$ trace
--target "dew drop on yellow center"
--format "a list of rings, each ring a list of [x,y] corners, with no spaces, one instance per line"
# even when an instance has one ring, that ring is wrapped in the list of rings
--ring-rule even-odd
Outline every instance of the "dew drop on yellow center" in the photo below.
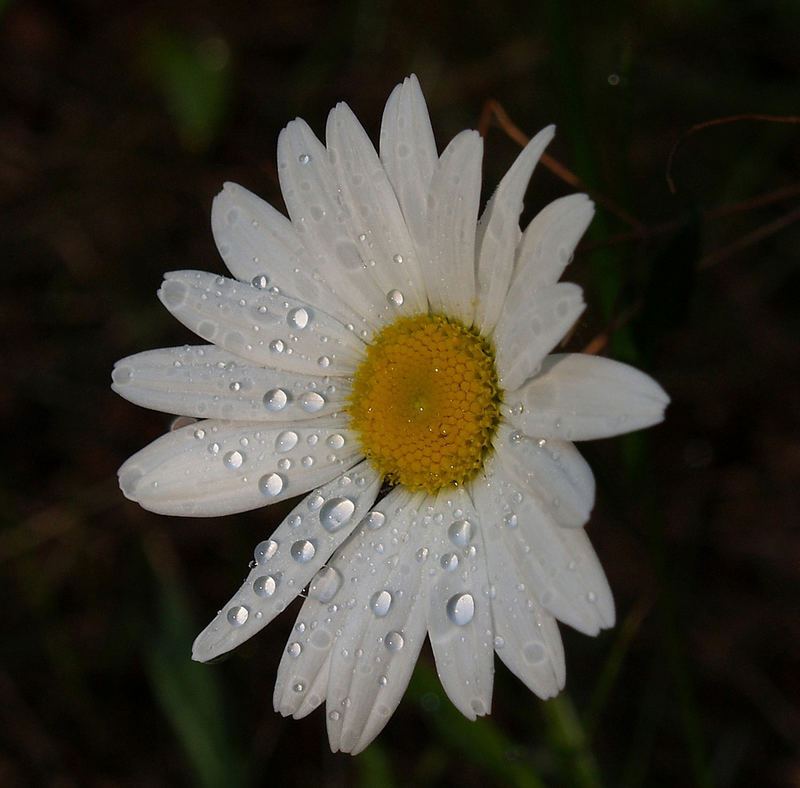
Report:
[[[483,466],[499,421],[500,394],[491,344],[476,331],[455,320],[439,315],[421,314],[402,318],[384,328],[376,335],[355,375],[347,409],[351,419],[350,426],[358,435],[364,454],[389,482],[432,493],[449,485],[462,484],[472,478]]]

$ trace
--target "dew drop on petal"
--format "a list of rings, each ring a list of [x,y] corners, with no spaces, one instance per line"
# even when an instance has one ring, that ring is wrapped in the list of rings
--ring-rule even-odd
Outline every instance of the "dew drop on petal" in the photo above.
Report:
[[[343,579],[340,573],[334,568],[330,566],[323,566],[317,573],[312,580],[309,586],[308,597],[324,603],[329,601],[335,596],[342,584]]]
[[[244,464],[246,457],[245,453],[236,450],[225,453],[223,461],[226,468],[233,470],[239,469]]]
[[[263,475],[259,481],[259,489],[264,496],[269,498],[274,497],[281,493],[286,486],[284,477],[275,472]]]
[[[264,289],[269,285],[269,279],[266,275],[262,274],[256,276],[251,280],[251,284],[258,289]]]
[[[393,599],[392,595],[388,590],[384,589],[374,594],[371,598],[370,603],[370,607],[373,613],[378,617],[383,617],[387,615],[392,605]]]
[[[331,362],[330,357],[324,355],[319,357],[317,361],[319,367],[326,368],[330,366]]]
[[[325,400],[323,396],[315,392],[306,392],[299,398],[300,406],[306,413],[314,413],[319,411],[325,404]]]
[[[253,590],[255,594],[263,598],[268,598],[274,595],[278,582],[275,576],[269,575],[267,576],[259,576],[253,583]]]
[[[467,593],[453,595],[447,602],[446,609],[448,617],[453,623],[459,626],[463,626],[467,624],[472,620],[475,610],[475,604],[472,595]]]
[[[235,606],[229,609],[227,613],[227,619],[230,624],[236,627],[243,625],[248,620],[249,614],[249,610],[247,607],[239,605],[240,606]]]
[[[279,354],[283,353],[285,349],[285,343],[280,339],[276,339],[271,342],[269,346],[270,350],[274,353]]]
[[[345,445],[345,440],[343,436],[339,433],[335,433],[328,438],[327,442],[328,446],[334,449],[340,449]]]
[[[518,524],[518,518],[516,514],[511,512],[505,514],[503,519],[506,526],[510,528],[516,528]]]
[[[386,297],[389,304],[393,306],[401,306],[404,302],[404,296],[402,292],[396,289],[393,289],[387,293]]]
[[[294,641],[288,645],[286,651],[291,657],[295,658],[299,657],[302,652],[302,645],[298,642]]]
[[[307,153],[301,153],[298,157],[299,164],[308,165],[311,161],[311,156]]]
[[[453,571],[458,568],[459,559],[455,552],[443,554],[440,560],[440,564],[442,568],[448,571]]]
[[[287,405],[289,398],[287,392],[282,389],[273,389],[265,393],[263,398],[263,402],[266,408],[273,412],[278,412],[283,410]]]
[[[351,518],[355,510],[355,505],[350,499],[344,498],[332,498],[323,504],[320,510],[320,521],[323,527],[330,533],[334,533],[344,526]]]
[[[448,529],[448,535],[452,543],[460,547],[465,547],[469,542],[473,535],[473,525],[468,519],[460,519],[453,522]]]
[[[288,452],[295,448],[298,442],[299,438],[297,433],[291,430],[285,430],[277,436],[275,444],[275,450],[280,453]]]
[[[387,650],[391,652],[398,652],[404,647],[404,639],[402,634],[397,631],[391,631],[384,637],[384,643]]]
[[[278,542],[273,539],[261,541],[254,550],[254,558],[257,564],[264,564],[274,556],[279,547]]]
[[[366,514],[364,521],[367,527],[371,530],[375,530],[381,527],[385,522],[385,515],[379,511],[373,511]]]
[[[312,559],[316,553],[316,549],[313,543],[308,540],[299,540],[294,542],[290,550],[292,558],[299,563],[305,563]]]
[[[287,324],[292,328],[298,330],[304,330],[309,324],[311,319],[308,310],[302,307],[291,309],[287,314]]]

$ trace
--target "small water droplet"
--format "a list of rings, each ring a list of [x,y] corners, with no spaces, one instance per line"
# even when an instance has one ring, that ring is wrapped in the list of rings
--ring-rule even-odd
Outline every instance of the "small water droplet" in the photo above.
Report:
[[[387,615],[393,603],[393,598],[391,594],[388,590],[384,589],[374,594],[371,598],[370,603],[370,607],[373,613],[378,617],[383,617]]]
[[[278,469],[285,472],[291,469],[292,465],[292,461],[288,458],[285,457],[278,460],[277,465]]]
[[[350,499],[344,498],[332,498],[322,505],[319,517],[322,525],[329,533],[334,533],[344,526],[351,518],[355,509],[355,505]]]
[[[286,650],[288,655],[294,658],[299,657],[302,652],[302,645],[298,642],[293,642],[288,645]]]
[[[427,547],[423,547],[418,549],[415,555],[418,562],[424,562],[427,558],[429,553],[429,549]]]
[[[447,571],[453,571],[458,568],[459,561],[458,556],[453,552],[443,554],[440,560],[441,567]]]
[[[322,506],[325,501],[324,497],[318,492],[315,492],[308,497],[307,502],[308,509],[313,512],[318,510]]]
[[[309,324],[311,317],[308,310],[302,307],[292,309],[288,312],[286,317],[287,323],[291,328],[298,330],[304,330]]]
[[[297,433],[291,430],[287,430],[282,432],[277,436],[275,444],[275,450],[280,453],[290,452],[298,444],[299,437]]]
[[[301,458],[301,464],[306,468],[312,467],[314,463],[314,459],[311,455],[306,455]]]
[[[368,513],[364,519],[366,525],[370,530],[375,530],[381,527],[385,522],[385,515],[381,512],[377,511],[373,511]]]
[[[276,339],[271,342],[269,346],[270,350],[274,353],[279,354],[283,353],[285,349],[285,343],[280,339]]]
[[[311,161],[311,156],[307,153],[301,153],[298,157],[299,164],[308,165]]]
[[[229,388],[232,392],[236,392],[240,391],[242,387],[240,382],[236,381],[229,383]]]
[[[289,396],[285,390],[279,388],[267,391],[263,398],[263,402],[266,408],[273,412],[280,412],[285,408],[289,400]]]
[[[589,591],[586,596],[587,601],[590,603],[595,603],[597,600],[597,596],[594,592],[590,591]]]
[[[387,301],[390,305],[395,306],[401,306],[404,302],[404,296],[402,292],[396,289],[393,289],[386,294]]]
[[[383,675],[379,676],[378,681],[379,686],[383,687],[387,685],[388,681],[388,679],[386,675]]]
[[[195,430],[193,434],[196,439],[201,440],[205,437],[206,434],[204,429],[200,428],[199,428]]]
[[[340,719],[341,715],[337,710],[334,710],[330,712],[328,716],[331,721],[336,722]]]
[[[330,601],[336,594],[341,586],[343,581],[341,574],[334,568],[329,566],[323,566],[317,573],[312,580],[309,586],[308,596],[323,603]]]
[[[452,543],[460,547],[464,547],[469,543],[472,538],[474,529],[472,523],[467,519],[460,519],[453,522],[448,529],[448,535]]]
[[[274,556],[277,551],[279,546],[278,542],[273,539],[269,539],[259,543],[254,550],[254,558],[257,564],[264,564]]]
[[[286,485],[284,477],[275,472],[263,475],[259,481],[259,488],[262,494],[266,497],[274,497],[282,492]]]
[[[251,281],[251,284],[258,289],[264,289],[268,286],[269,282],[269,278],[264,274],[255,276]]]
[[[402,255],[398,253],[393,256],[393,260],[396,264],[400,264],[403,263],[404,259]]]
[[[300,406],[306,413],[314,413],[319,411],[325,404],[325,400],[323,396],[315,392],[306,392],[299,398]]]
[[[516,528],[518,524],[518,518],[516,514],[511,512],[505,514],[503,519],[506,526],[510,528]]]
[[[294,692],[299,693],[303,692],[305,688],[303,683],[302,682],[298,682],[294,684],[292,688]]]
[[[448,601],[446,605],[446,609],[448,617],[453,623],[459,626],[463,626],[467,624],[472,620],[475,610],[474,598],[468,593],[463,593],[452,596]]]
[[[229,609],[227,613],[227,619],[230,624],[235,627],[241,626],[248,620],[249,614],[249,610],[247,607],[239,605],[240,606],[235,606]]]
[[[335,433],[328,438],[327,442],[329,447],[336,449],[340,449],[344,446],[345,442],[344,438],[341,434]]]
[[[278,581],[276,577],[271,575],[266,576],[259,576],[253,583],[253,590],[255,594],[261,597],[266,598],[273,596],[277,587]]]
[[[494,649],[499,650],[503,648],[505,644],[505,639],[501,636],[497,635],[494,639]]]
[[[226,453],[224,456],[223,461],[226,468],[233,470],[239,469],[244,463],[246,459],[246,455],[238,450],[234,450]]]
[[[308,540],[299,540],[294,542],[290,551],[293,559],[300,563],[305,563],[312,559],[316,553],[316,549],[313,543]]]
[[[402,634],[397,631],[391,631],[384,637],[384,644],[387,650],[391,652],[398,652],[404,647],[404,639]]]
[[[220,450],[220,445],[216,442],[212,442],[208,447],[208,452],[212,455],[217,455]]]

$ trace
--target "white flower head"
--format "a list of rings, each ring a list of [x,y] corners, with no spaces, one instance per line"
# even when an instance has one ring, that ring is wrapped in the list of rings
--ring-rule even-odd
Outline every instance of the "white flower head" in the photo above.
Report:
[[[539,697],[552,697],[564,686],[565,666],[557,619],[591,636],[614,623],[614,606],[606,577],[583,529],[594,500],[594,476],[571,441],[606,437],[660,422],[669,397],[649,376],[612,360],[579,354],[551,354],[585,308],[580,287],[558,281],[594,211],[586,195],[567,196],[546,206],[521,233],[518,221],[529,176],[555,130],[546,127],[522,151],[479,218],[482,142],[476,131],[462,131],[438,156],[424,98],[414,75],[393,90],[383,114],[379,155],[347,105],[339,104],[329,115],[324,146],[301,119],[291,122],[278,138],[278,170],[289,219],[240,186],[227,183],[212,205],[212,229],[232,279],[192,270],[169,273],[158,295],[169,311],[210,344],[143,352],[116,364],[113,389],[136,404],[201,420],[164,435],[128,460],[118,472],[124,495],[157,513],[198,516],[224,515],[307,494],[270,537],[257,546],[250,576],[194,643],[193,659],[208,661],[248,640],[307,588],[306,597],[278,670],[273,704],[284,715],[303,716],[325,701],[331,749],[359,753],[380,732],[401,700],[426,634],[431,642],[440,679],[449,698],[470,720],[491,710],[494,653]]]

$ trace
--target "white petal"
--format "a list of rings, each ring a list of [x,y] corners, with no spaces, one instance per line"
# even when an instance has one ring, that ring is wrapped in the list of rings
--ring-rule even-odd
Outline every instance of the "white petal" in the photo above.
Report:
[[[273,533],[272,538],[256,547],[255,554],[256,563],[241,588],[195,640],[192,656],[194,660],[205,662],[233,649],[252,636],[273,619],[308,583],[333,552],[346,538],[373,503],[380,487],[380,476],[365,462],[349,473],[341,476],[313,493],[301,502]]]
[[[226,183],[213,202],[211,215],[212,231],[222,258],[233,275],[243,282],[261,281],[267,286],[278,286],[280,290],[332,315],[343,323],[365,328],[359,315],[312,277],[313,262],[290,220],[266,202],[243,187],[232,183]]]
[[[594,505],[595,485],[592,470],[572,443],[559,440],[533,439],[513,430],[508,424],[500,424],[493,443],[496,452],[503,455],[506,466],[513,470],[515,477],[536,495],[540,504],[556,522],[565,527],[578,527],[585,524]]]
[[[537,599],[528,592],[519,590],[526,580],[525,563],[503,531],[507,530],[500,512],[483,513],[482,530],[487,556],[492,614],[495,632],[494,646],[497,654],[512,672],[524,682],[529,689],[544,699],[555,696],[564,685],[566,672],[563,645],[555,619],[542,608]],[[486,484],[482,479],[476,480],[475,485]],[[484,501],[479,495],[478,502]]]
[[[396,195],[413,239],[419,248],[424,247],[427,235],[426,224],[426,208],[428,192],[438,156],[434,137],[426,104],[416,76],[412,75],[395,88],[388,100],[384,112],[380,136],[380,156]]]
[[[244,421],[291,421],[328,416],[343,409],[352,388],[348,379],[302,375],[257,367],[215,346],[186,346],[146,351],[123,359],[116,363],[112,375],[112,389],[130,401],[142,406],[165,412],[202,418],[229,419]],[[319,407],[318,394],[325,400]]]
[[[426,566],[428,602],[428,631],[435,658],[438,675],[449,698],[462,713],[470,719],[490,713],[493,676],[494,635],[491,614],[486,556],[482,533],[484,527],[468,495],[462,487],[454,491],[444,490],[437,496],[433,515],[424,521],[418,535],[429,546],[430,552]]]
[[[524,563],[524,582],[517,592],[528,594],[553,616],[586,634],[595,635],[602,628],[614,626],[613,598],[602,568],[583,529],[560,527],[540,504],[537,496],[516,482],[505,466],[506,455],[496,454],[485,465],[486,484],[474,484],[475,501],[481,516],[487,522],[496,522],[499,515],[510,548]]]
[[[428,206],[428,213],[430,229],[428,250],[430,265],[423,264],[423,272],[430,305],[433,310],[458,318],[468,326],[473,323],[475,292],[475,242],[481,183],[482,140],[476,131],[463,131],[454,138],[444,151],[435,169],[431,185]]]
[[[553,201],[537,214],[524,232],[518,248],[514,274],[509,292],[509,298],[523,298],[533,290],[551,285],[559,280],[566,266],[570,261],[578,242],[590,223],[594,213],[594,204],[585,194],[573,194]]]
[[[515,299],[502,314],[495,330],[494,339],[497,355],[497,369],[501,387],[507,391],[514,391],[527,379],[538,371],[544,358],[566,334],[585,309],[581,287],[571,283],[559,283],[541,289],[532,291],[524,301]]]
[[[391,495],[377,505],[376,510],[386,515],[381,525],[374,529],[375,518],[367,518],[353,538],[353,546],[346,561],[334,561],[344,577],[342,604],[348,609],[332,649],[327,700],[327,728],[332,750],[356,753],[365,748],[386,724],[405,691],[425,636],[425,603],[421,591],[421,564],[416,558],[415,520],[423,495],[411,497],[403,490],[397,495]]]
[[[587,440],[607,437],[647,427],[662,421],[669,397],[653,379],[633,367],[606,358],[581,354],[553,354],[544,360],[540,373],[515,392],[506,395],[504,414],[514,424],[528,435],[569,440]]]
[[[514,269],[516,248],[521,236],[519,217],[523,208],[523,198],[533,171],[542,153],[554,136],[555,126],[551,125],[539,132],[521,152],[489,201],[478,224],[478,303],[476,313],[476,324],[485,335],[491,332],[500,316]]]
[[[267,367],[305,374],[351,374],[363,358],[364,345],[357,337],[336,319],[298,300],[259,289],[249,284],[199,271],[179,271],[166,274],[158,296],[173,315],[201,337],[245,359]]]
[[[346,104],[340,104],[329,114],[326,135],[326,139],[336,179],[342,192],[342,201],[356,208],[354,229],[358,231],[359,247],[367,274],[373,277],[385,295],[386,301],[397,314],[417,313],[428,308],[417,253],[407,228],[395,194],[372,144],[363,128]]]
[[[192,516],[215,516],[249,510],[301,494],[316,486],[326,483],[356,463],[361,455],[357,438],[346,430],[347,418],[338,417],[273,426],[260,423],[230,422],[209,420],[187,426],[162,436],[128,459],[119,470],[120,486],[125,496],[152,511],[164,514]]]
[[[313,261],[312,276],[319,277],[322,284],[348,304],[375,329],[383,324],[390,309],[385,294],[365,271],[364,246],[358,235],[364,231],[354,231],[354,223],[361,218],[353,213],[359,209],[341,198],[340,188],[332,168],[328,152],[302,120],[298,119],[288,125],[279,135],[277,160],[282,193],[293,224]]]

